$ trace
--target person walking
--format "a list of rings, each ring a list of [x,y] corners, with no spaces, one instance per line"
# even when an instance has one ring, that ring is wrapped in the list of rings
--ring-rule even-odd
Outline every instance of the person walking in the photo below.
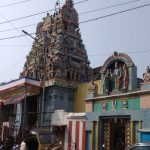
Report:
[[[37,138],[36,135],[30,134],[26,136],[26,137],[21,144],[20,149],[21,150],[38,150],[39,146],[39,143]]]
[[[0,150],[13,150],[14,142],[14,137],[12,136],[8,136],[5,141],[3,146],[2,146]]]

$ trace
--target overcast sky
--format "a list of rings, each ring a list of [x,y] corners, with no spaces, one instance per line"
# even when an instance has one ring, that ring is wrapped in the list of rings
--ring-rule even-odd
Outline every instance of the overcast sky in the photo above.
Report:
[[[137,67],[138,71],[138,77],[142,77],[143,72],[145,72],[147,66],[150,65],[150,6],[142,8],[111,16],[107,17],[97,20],[85,23],[80,23],[80,29],[83,41],[85,45],[90,62],[92,67],[102,66],[106,59],[115,51],[127,53],[130,56]],[[43,20],[41,19],[46,16],[46,13],[20,20],[16,21],[10,21],[11,20],[22,17],[49,10],[54,9],[56,0],[29,0],[26,2],[18,4],[5,7],[6,5],[24,1],[22,0],[0,0],[0,82],[7,82],[18,77],[23,68],[24,63],[27,55],[31,49],[32,44],[33,40],[29,37],[23,37],[5,40],[1,40],[2,39],[7,37],[11,37],[16,36],[24,34],[21,32],[22,28],[16,29],[22,26],[33,25],[29,27],[24,27],[23,29],[30,33],[35,33],[36,28],[35,24]],[[146,4],[150,4],[150,0],[87,0],[89,1],[74,5],[79,14],[79,21],[82,22],[91,19],[107,15],[125,10]],[[127,2],[133,2],[131,3],[109,8],[90,13],[82,14],[85,12],[116,5]],[[61,6],[64,4],[65,0],[60,0]],[[75,4],[76,3],[84,0],[74,0]],[[5,31],[3,30],[15,29],[10,31]],[[54,12],[50,12],[51,15]],[[9,23],[3,23],[8,21]]]

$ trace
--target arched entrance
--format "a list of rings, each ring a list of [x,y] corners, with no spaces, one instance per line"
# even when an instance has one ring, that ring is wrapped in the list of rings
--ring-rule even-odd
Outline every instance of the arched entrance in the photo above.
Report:
[[[123,53],[114,52],[114,54],[107,59],[103,65],[100,74],[101,74],[102,86],[101,90],[101,94],[109,95],[120,92],[127,92],[128,90],[132,90],[136,88],[137,84],[137,69],[132,60],[129,56]]]
[[[130,134],[128,134],[128,133],[130,126],[130,117],[104,117],[102,118],[101,119],[101,145],[105,144],[105,150],[122,150],[126,148],[127,144],[127,139],[129,139]]]

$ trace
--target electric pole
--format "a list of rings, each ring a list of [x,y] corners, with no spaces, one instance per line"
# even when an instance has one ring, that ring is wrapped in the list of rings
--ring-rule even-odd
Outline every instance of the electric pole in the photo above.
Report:
[[[42,112],[44,109],[45,93],[45,88],[46,72],[46,54],[48,47],[48,39],[49,37],[47,33],[45,31],[44,34],[44,44],[42,44],[38,41],[36,37],[34,37],[30,34],[24,30],[22,30],[23,33],[27,35],[33,39],[34,39],[35,42],[42,48],[43,52],[43,78],[41,79],[42,85],[42,91],[43,95],[42,93],[42,98],[39,102],[39,110],[38,114],[39,118],[38,128],[40,123],[41,124],[43,120],[42,117],[43,117]]]

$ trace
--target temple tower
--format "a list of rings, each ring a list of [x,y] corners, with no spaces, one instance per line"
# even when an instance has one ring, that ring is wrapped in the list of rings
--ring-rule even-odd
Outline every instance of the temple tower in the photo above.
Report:
[[[37,25],[36,34],[36,41],[34,41],[31,51],[27,57],[27,60],[24,66],[23,73],[22,71],[21,76],[26,76],[31,78],[43,80],[45,77],[45,81],[49,81],[52,79],[60,78],[62,80],[68,80],[78,82],[85,82],[90,80],[91,74],[91,68],[89,67],[89,63],[86,50],[82,40],[79,28],[78,15],[75,9],[74,9],[72,0],[66,0],[66,2],[61,9],[57,9],[53,15],[46,14],[48,15]]]
[[[36,33],[36,39],[33,44],[32,49],[27,57],[21,76],[23,76],[41,80],[44,88],[45,88],[44,100],[42,100],[42,111],[51,112],[57,109],[63,109],[67,111],[73,111],[73,105],[74,93],[77,87],[77,83],[86,82],[90,80],[92,76],[92,69],[89,65],[90,63],[88,59],[86,50],[81,37],[79,26],[79,21],[78,14],[74,7],[73,0],[66,0],[65,4],[60,8],[56,7],[55,11],[53,15],[48,14],[37,26]],[[52,119],[48,113],[43,113],[46,115],[42,115],[42,123],[48,123]],[[60,4],[56,3],[57,7]]]

